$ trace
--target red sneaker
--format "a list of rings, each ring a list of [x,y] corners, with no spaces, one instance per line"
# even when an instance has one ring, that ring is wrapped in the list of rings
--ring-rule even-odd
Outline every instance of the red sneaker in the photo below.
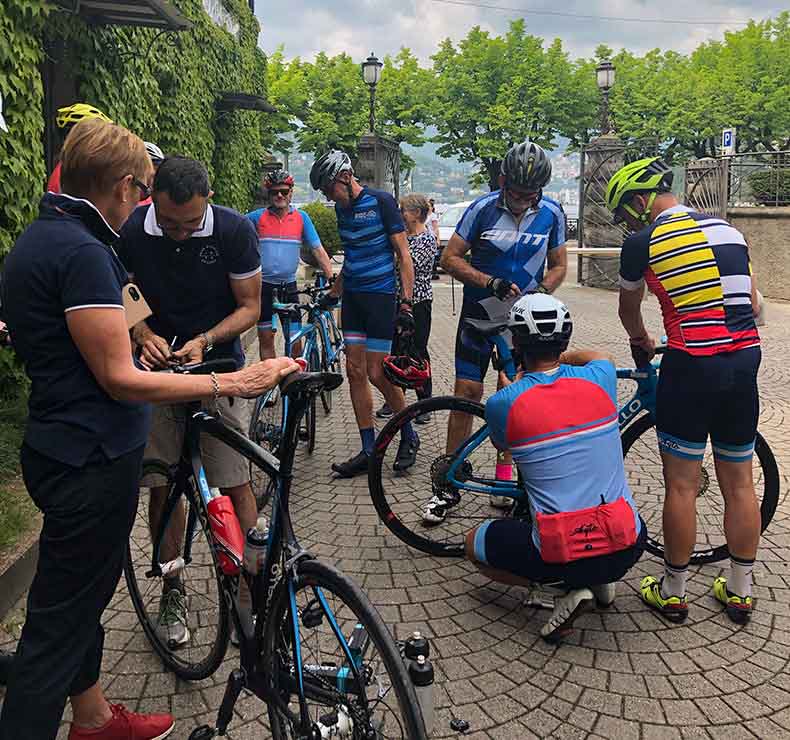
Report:
[[[174,718],[169,714],[139,714],[130,712],[121,704],[116,705],[110,704],[113,718],[102,727],[94,729],[78,728],[73,723],[67,740],[162,740],[170,735],[174,727]]]

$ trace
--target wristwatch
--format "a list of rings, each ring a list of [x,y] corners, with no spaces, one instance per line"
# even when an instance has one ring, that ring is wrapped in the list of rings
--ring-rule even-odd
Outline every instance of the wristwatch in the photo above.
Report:
[[[212,350],[214,345],[212,341],[211,341],[207,332],[203,332],[199,335],[203,338],[205,344],[203,351],[205,355]]]

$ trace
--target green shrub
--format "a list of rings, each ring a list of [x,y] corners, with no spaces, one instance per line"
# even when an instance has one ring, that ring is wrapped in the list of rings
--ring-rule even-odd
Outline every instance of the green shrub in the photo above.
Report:
[[[341,250],[341,245],[337,222],[336,214],[334,208],[323,205],[317,201],[309,204],[302,208],[310,217],[319,235],[323,246],[329,255],[332,256]]]
[[[775,167],[753,172],[748,175],[748,182],[756,202],[767,205],[790,205],[790,169],[782,169]]]

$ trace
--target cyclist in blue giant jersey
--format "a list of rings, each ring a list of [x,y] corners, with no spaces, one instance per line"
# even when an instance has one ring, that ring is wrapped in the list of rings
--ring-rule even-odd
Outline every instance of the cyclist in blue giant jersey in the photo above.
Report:
[[[397,413],[405,407],[405,398],[401,389],[391,384],[384,375],[383,359],[389,353],[394,331],[414,332],[414,319],[411,311],[414,280],[414,270],[403,223],[396,200],[388,193],[361,186],[354,176],[350,158],[343,152],[332,150],[315,161],[310,174],[311,185],[334,202],[344,254],[343,270],[327,296],[325,306],[342,294],[342,326],[346,347],[347,371],[352,402],[362,442],[362,450],[347,461],[333,464],[332,468],[340,477],[351,477],[366,472],[374,444],[373,401],[369,381],[381,391],[390,407]],[[411,425],[405,425],[394,465],[395,470],[405,470],[415,463],[419,440]],[[403,296],[398,304],[396,297],[395,260],[397,254]]]
[[[282,169],[266,175],[262,183],[269,196],[270,207],[255,210],[247,214],[258,235],[262,272],[261,311],[257,326],[261,359],[274,358],[275,352],[273,317],[273,304],[275,300],[275,288],[285,286],[285,295],[278,299],[288,302],[298,302],[296,276],[301,250],[304,245],[311,250],[320,268],[329,281],[332,276],[331,263],[308,214],[290,206],[294,182],[293,177]],[[297,356],[301,351],[299,346],[294,346],[294,352]],[[300,323],[294,322],[294,330],[298,329]]]
[[[463,330],[466,319],[485,319],[497,311],[497,299],[515,298],[526,292],[554,292],[563,281],[567,269],[565,216],[560,204],[541,193],[551,178],[551,162],[543,149],[529,140],[510,148],[502,162],[499,189],[474,201],[463,215],[441,258],[442,267],[464,285],[464,299],[457,329],[455,352],[455,395],[479,402],[483,392],[483,382],[492,355],[493,343],[480,343]],[[471,432],[471,417],[465,414],[451,414],[446,449],[451,453]],[[510,463],[504,459],[497,477],[509,479]],[[471,250],[471,260],[467,262],[464,255]]]
[[[508,326],[513,336],[514,354],[525,371],[513,382],[492,396],[486,404],[486,418],[493,444],[512,453],[524,481],[531,521],[515,518],[492,519],[473,529],[466,538],[467,556],[489,577],[505,583],[521,585],[537,582],[562,582],[569,591],[555,600],[553,614],[540,631],[545,640],[555,640],[570,628],[574,618],[597,600],[604,607],[614,603],[616,584],[641,556],[646,533],[626,481],[619,434],[615,366],[607,354],[588,350],[566,351],[572,331],[571,317],[565,305],[550,295],[534,294],[521,297],[510,311]]]

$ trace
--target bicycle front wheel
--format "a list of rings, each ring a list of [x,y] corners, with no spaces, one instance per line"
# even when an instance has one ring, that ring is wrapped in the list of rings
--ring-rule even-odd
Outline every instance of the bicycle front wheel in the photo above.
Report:
[[[646,548],[654,555],[664,558],[663,507],[665,492],[662,463],[653,415],[644,414],[626,428],[621,437],[627,479],[638,509],[647,526],[648,536]],[[719,561],[729,556],[724,530],[724,499],[717,481],[711,445],[708,443],[704,456],[697,500],[697,533],[690,563],[698,565]],[[757,499],[761,512],[761,531],[765,530],[773,518],[778,503],[779,489],[779,477],[776,461],[765,439],[758,433],[756,437],[753,465],[753,477]]]
[[[342,337],[333,320],[325,319],[325,325],[330,346],[325,345],[323,332],[317,331],[321,344],[321,369],[326,372],[340,373],[340,362],[336,358],[331,364],[328,360],[330,350],[336,351],[341,345],[342,341]],[[332,390],[325,389],[321,391],[321,399],[325,414],[329,414],[332,410],[333,402]]]
[[[485,433],[484,406],[458,397],[445,396],[422,400],[406,408],[387,423],[378,436],[369,472],[369,488],[373,503],[382,522],[403,542],[429,555],[459,557],[464,556],[464,539],[471,529],[489,519],[510,516],[513,506],[504,509],[492,508],[489,497],[495,477],[497,452]],[[465,457],[455,476],[455,480],[480,487],[482,491],[464,490],[449,481],[447,475],[457,456],[446,452],[448,423],[452,417],[460,421],[465,419],[471,435],[484,434],[484,440]],[[405,472],[394,470],[394,464],[403,427],[410,422],[421,439],[416,464]],[[423,516],[433,496],[448,502],[443,522],[428,523]],[[417,425],[414,420],[421,415],[428,423]]]
[[[150,521],[153,512],[163,508],[151,488],[141,487],[137,513],[128,544],[124,572],[129,594],[142,627],[151,645],[166,667],[185,680],[202,680],[214,674],[226,653],[229,635],[229,611],[223,594],[220,574],[207,521],[195,510],[191,511],[184,497],[180,498],[169,520],[163,540],[169,543],[171,552],[162,552],[160,559],[173,563],[178,558],[184,558],[177,568],[177,579],[166,580],[161,576],[150,575],[153,549]],[[142,470],[144,483],[164,487],[168,496],[175,485],[169,466],[160,460],[144,460]],[[173,603],[165,592],[175,584],[182,595],[180,604]],[[188,528],[191,517],[195,517],[193,531]],[[188,533],[191,541],[186,543]]]
[[[322,737],[332,737],[423,740],[427,736],[415,692],[395,643],[378,613],[358,586],[333,568],[314,560],[304,560],[297,567],[298,575],[295,580],[281,579],[274,596],[264,635],[263,655],[265,672],[270,677],[272,690],[297,718],[296,722],[276,702],[269,702],[268,708],[272,737],[277,740],[306,737],[305,728],[299,728],[300,697],[294,656],[298,654],[303,676],[303,694],[312,726],[306,729],[320,728]],[[338,633],[349,648],[353,661],[349,660]],[[295,650],[294,618],[298,627],[298,643]]]

